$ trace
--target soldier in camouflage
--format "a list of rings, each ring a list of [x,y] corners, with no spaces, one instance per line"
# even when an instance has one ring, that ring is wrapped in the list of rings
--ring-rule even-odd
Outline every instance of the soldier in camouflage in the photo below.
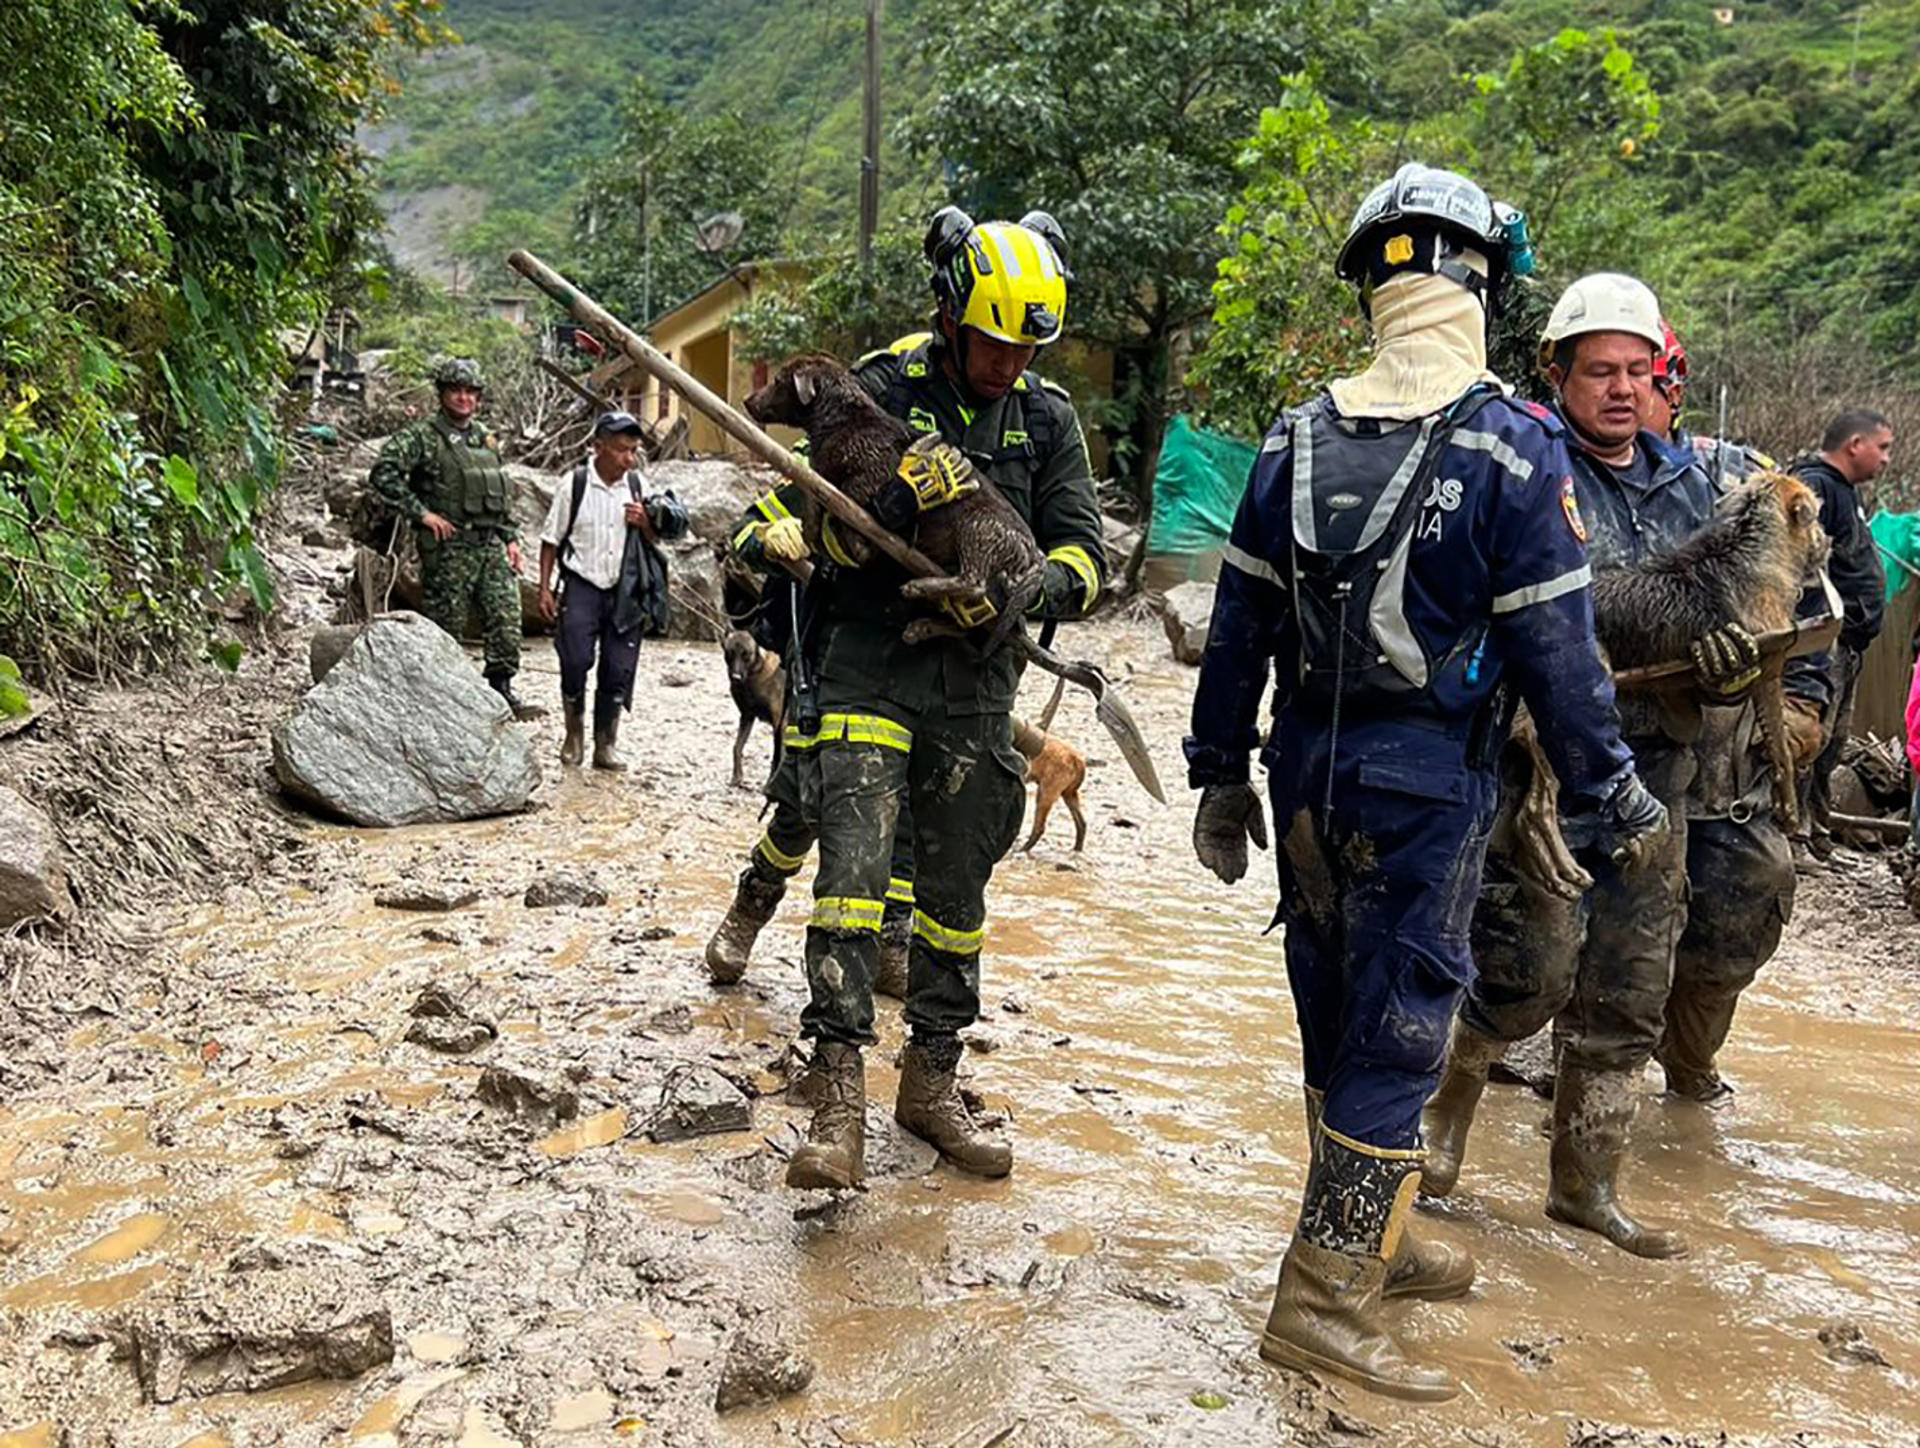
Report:
[[[435,416],[410,425],[390,439],[370,473],[370,489],[384,505],[414,525],[421,562],[425,614],[458,640],[473,613],[478,613],[484,640],[486,678],[519,719],[537,718],[545,712],[520,700],[511,685],[519,668],[522,630],[519,586],[520,550],[511,510],[511,489],[492,437],[475,419],[485,388],[479,366],[469,359],[437,359],[431,373],[440,406]]]

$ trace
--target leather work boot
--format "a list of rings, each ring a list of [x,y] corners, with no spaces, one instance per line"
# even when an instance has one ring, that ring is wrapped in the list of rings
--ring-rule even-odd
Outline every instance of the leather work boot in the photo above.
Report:
[[[1507,1043],[1477,1030],[1456,1017],[1444,1073],[1436,1092],[1423,1109],[1422,1134],[1428,1153],[1420,1187],[1421,1195],[1439,1198],[1448,1196],[1456,1185],[1468,1134],[1480,1099],[1486,1085],[1490,1066],[1504,1054]]]
[[[894,1118],[899,1125],[933,1145],[949,1163],[962,1170],[988,1178],[1004,1177],[1011,1171],[1012,1155],[1008,1146],[987,1136],[976,1123],[957,1090],[955,1072],[963,1046],[955,1035],[924,1037],[916,1034],[910,1038],[904,1050]]]
[[[806,1190],[829,1190],[855,1187],[864,1180],[865,1094],[864,1062],[859,1047],[839,1042],[818,1042],[813,1055],[813,1069],[819,1078],[818,1095],[805,1142],[789,1159],[785,1179],[788,1186]]]
[[[1617,1199],[1617,1181],[1636,1107],[1637,1071],[1595,1071],[1562,1062],[1557,1079],[1554,1106],[1550,1190],[1545,1213],[1554,1220],[1597,1233],[1625,1251],[1646,1258],[1669,1258],[1684,1255],[1688,1248],[1680,1234],[1648,1227],[1629,1214]]]
[[[502,698],[509,708],[514,718],[519,721],[527,721],[545,717],[547,711],[543,708],[523,701],[512,689],[512,674],[489,674],[487,678],[488,683]]]
[[[584,751],[585,698],[564,698],[563,702],[565,733],[560,758],[563,767],[576,767],[582,762]]]
[[[738,880],[735,895],[726,915],[706,946],[705,961],[710,980],[715,985],[728,986],[736,984],[744,977],[757,936],[771,919],[785,893],[788,878],[770,870],[756,853]]]
[[[1463,1295],[1472,1287],[1478,1266],[1468,1249],[1439,1239],[1424,1239],[1415,1235],[1411,1214],[1400,1238],[1399,1248],[1390,1261],[1382,1295],[1385,1299],[1402,1298],[1443,1301]],[[1320,1149],[1323,1094],[1310,1087],[1305,1088],[1306,1112],[1311,1150],[1316,1159]]]
[[[884,919],[881,931],[878,963],[873,988],[875,994],[905,1001],[908,991],[908,962],[912,933],[911,915]]]
[[[618,715],[604,721],[596,721],[594,729],[594,748],[592,758],[592,767],[597,770],[612,772],[625,772],[628,767],[615,753],[619,728]]]
[[[1381,1304],[1389,1272],[1417,1187],[1418,1162],[1406,1156],[1381,1157],[1348,1148],[1340,1139],[1324,1137],[1309,1180],[1300,1222],[1282,1263],[1276,1293],[1259,1348],[1262,1359],[1298,1370],[1336,1375],[1382,1395],[1415,1402],[1443,1402],[1457,1395],[1460,1388],[1446,1371],[1410,1361],[1381,1321]]]

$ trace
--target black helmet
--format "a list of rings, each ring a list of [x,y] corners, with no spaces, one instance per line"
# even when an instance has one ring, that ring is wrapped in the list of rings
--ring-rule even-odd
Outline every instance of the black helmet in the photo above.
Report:
[[[1523,213],[1490,199],[1480,186],[1460,174],[1410,161],[1372,191],[1358,207],[1336,261],[1337,276],[1361,289],[1363,300],[1369,289],[1402,272],[1443,275],[1492,305],[1509,277],[1531,273],[1532,260]],[[1488,270],[1485,277],[1461,259],[1460,252],[1470,249],[1485,258]]]

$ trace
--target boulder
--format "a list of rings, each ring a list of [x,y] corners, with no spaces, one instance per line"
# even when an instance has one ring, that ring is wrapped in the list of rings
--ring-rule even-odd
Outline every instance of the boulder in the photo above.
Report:
[[[359,635],[336,666],[306,694],[272,738],[275,773],[283,787],[300,799],[357,824],[380,827],[472,819],[524,809],[540,779],[531,735],[515,727],[509,710],[449,636],[419,615],[397,614],[378,618]]]
[[[691,538],[667,546],[670,608],[667,637],[679,640],[720,641],[729,629],[724,606],[724,567],[715,545],[704,540]]]
[[[1176,659],[1185,664],[1198,665],[1207,645],[1215,586],[1211,582],[1191,581],[1174,586],[1165,593],[1161,607],[1162,620]]]
[[[52,822],[41,810],[10,788],[0,784],[0,931],[24,919],[67,916],[74,908],[61,858],[58,837]]]

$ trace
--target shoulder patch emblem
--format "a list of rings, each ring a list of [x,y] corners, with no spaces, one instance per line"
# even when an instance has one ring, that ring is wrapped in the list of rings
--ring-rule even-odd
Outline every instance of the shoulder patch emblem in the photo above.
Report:
[[[1561,505],[1570,529],[1578,541],[1583,545],[1588,544],[1590,535],[1580,511],[1575,484],[1570,475],[1563,479],[1561,487]]]

